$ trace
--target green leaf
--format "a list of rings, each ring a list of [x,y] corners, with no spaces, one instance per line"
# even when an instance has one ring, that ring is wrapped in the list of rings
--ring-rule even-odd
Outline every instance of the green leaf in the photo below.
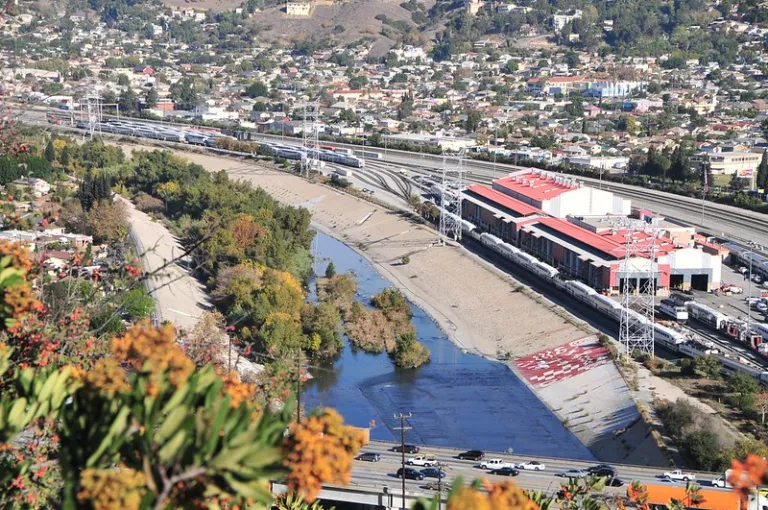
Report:
[[[189,409],[185,407],[177,407],[165,418],[155,434],[155,441],[159,443],[163,443],[177,431],[185,419],[190,413]]]
[[[91,468],[97,463],[103,454],[112,444],[117,434],[124,434],[127,423],[127,420],[130,410],[128,406],[122,406],[109,429],[96,450],[86,461],[86,467]]]
[[[8,415],[8,424],[16,430],[20,430],[22,428],[27,425],[23,421],[24,412],[27,405],[27,399],[22,397],[18,399],[14,402]]]
[[[190,388],[189,384],[184,384],[176,390],[172,396],[168,401],[162,410],[162,414],[169,414],[172,410],[180,405],[184,399],[190,392]]]
[[[162,463],[167,463],[176,456],[185,443],[187,435],[185,430],[179,430],[170,441],[167,442],[158,452],[158,457]]]

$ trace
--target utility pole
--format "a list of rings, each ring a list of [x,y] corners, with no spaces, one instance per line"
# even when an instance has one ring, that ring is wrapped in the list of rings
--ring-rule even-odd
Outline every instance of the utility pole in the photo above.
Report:
[[[296,357],[296,370],[297,384],[296,388],[297,400],[297,404],[296,423],[299,424],[301,420],[301,357],[301,352],[299,352]]]
[[[394,414],[394,418],[400,420],[400,427],[395,427],[394,430],[401,430],[401,460],[402,500],[402,509],[407,510],[405,499],[406,482],[405,471],[406,467],[405,458],[405,431],[413,428],[404,424],[406,420],[412,417],[412,413],[410,412],[406,415],[402,413],[398,414]]]

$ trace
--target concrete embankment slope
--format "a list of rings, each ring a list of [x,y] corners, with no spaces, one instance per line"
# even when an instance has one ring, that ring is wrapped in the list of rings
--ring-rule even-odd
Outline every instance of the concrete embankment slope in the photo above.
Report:
[[[650,453],[645,464],[663,464],[663,458],[654,445],[644,440],[649,434],[620,375],[587,327],[564,310],[536,294],[503,272],[460,247],[437,247],[435,232],[397,213],[338,191],[262,165],[201,154],[179,154],[211,171],[226,170],[230,175],[261,187],[282,203],[309,208],[317,227],[352,247],[370,260],[382,275],[404,291],[409,298],[433,317],[452,340],[467,350],[491,358],[510,359],[510,366],[600,459],[615,462],[628,460],[640,445]],[[546,359],[554,354],[559,360],[558,349],[568,349],[574,342],[580,345],[592,345],[595,350],[583,349],[570,357],[566,367],[557,369],[568,373],[550,382]],[[524,367],[526,360],[533,360],[533,371]],[[400,258],[409,255],[410,263],[402,266]],[[586,389],[590,397],[587,403],[582,396]],[[541,375],[547,384],[536,380]]]

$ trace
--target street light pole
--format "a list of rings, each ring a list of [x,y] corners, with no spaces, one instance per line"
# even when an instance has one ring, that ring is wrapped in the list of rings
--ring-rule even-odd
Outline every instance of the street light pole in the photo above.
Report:
[[[753,249],[753,242],[748,242],[750,256],[749,265],[749,269],[748,276],[749,274],[748,290],[748,297],[747,301],[748,305],[747,316],[747,336],[751,335],[751,311],[752,303],[751,305],[752,279],[752,271]]]
[[[411,412],[406,415],[402,413],[394,415],[395,419],[399,419],[401,423],[400,427],[395,427],[395,430],[401,430],[401,459],[402,501],[402,509],[407,510],[405,501],[406,481],[405,471],[406,467],[405,458],[405,431],[413,428],[409,426],[405,427],[405,421],[413,416]]]

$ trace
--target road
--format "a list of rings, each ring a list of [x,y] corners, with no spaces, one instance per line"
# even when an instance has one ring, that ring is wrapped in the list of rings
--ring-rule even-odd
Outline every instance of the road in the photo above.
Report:
[[[204,288],[187,270],[174,263],[163,269],[163,265],[185,253],[180,243],[161,222],[152,220],[147,214],[137,210],[133,204],[119,196],[118,200],[124,203],[129,213],[128,220],[132,234],[139,242],[138,250],[143,250],[142,259],[144,272],[159,272],[150,282],[151,293],[156,302],[160,321],[167,320],[184,329],[191,330],[197,322],[202,312],[211,306]]]
[[[372,442],[360,452],[375,452],[381,454],[381,460],[377,462],[354,461],[351,486],[400,488],[402,481],[394,475],[401,466],[401,453],[391,451],[393,444],[381,442]],[[486,452],[486,458],[500,458],[513,463],[537,460],[545,464],[545,471],[520,471],[520,475],[514,478],[515,482],[523,488],[554,493],[565,480],[557,475],[567,470],[576,468],[585,469],[595,464],[591,463],[561,459],[532,458],[511,454],[501,454]],[[460,475],[466,484],[477,478],[485,477],[492,481],[508,480],[507,477],[492,475],[478,467],[478,462],[458,460],[456,456],[461,450],[425,447],[420,453],[434,453],[446,473],[445,482],[450,483]],[[626,482],[637,481],[644,483],[674,483],[662,481],[660,477],[664,470],[634,466],[612,465],[617,469],[619,478]],[[422,481],[406,480],[406,491],[422,492],[426,496],[434,495],[433,491],[423,488],[425,484],[436,479],[426,479]],[[703,487],[710,487],[710,481],[719,474],[693,471],[699,484]],[[622,488],[606,488],[606,493],[625,494],[626,486]],[[684,483],[674,484],[684,488]],[[414,455],[406,454],[406,460]]]

